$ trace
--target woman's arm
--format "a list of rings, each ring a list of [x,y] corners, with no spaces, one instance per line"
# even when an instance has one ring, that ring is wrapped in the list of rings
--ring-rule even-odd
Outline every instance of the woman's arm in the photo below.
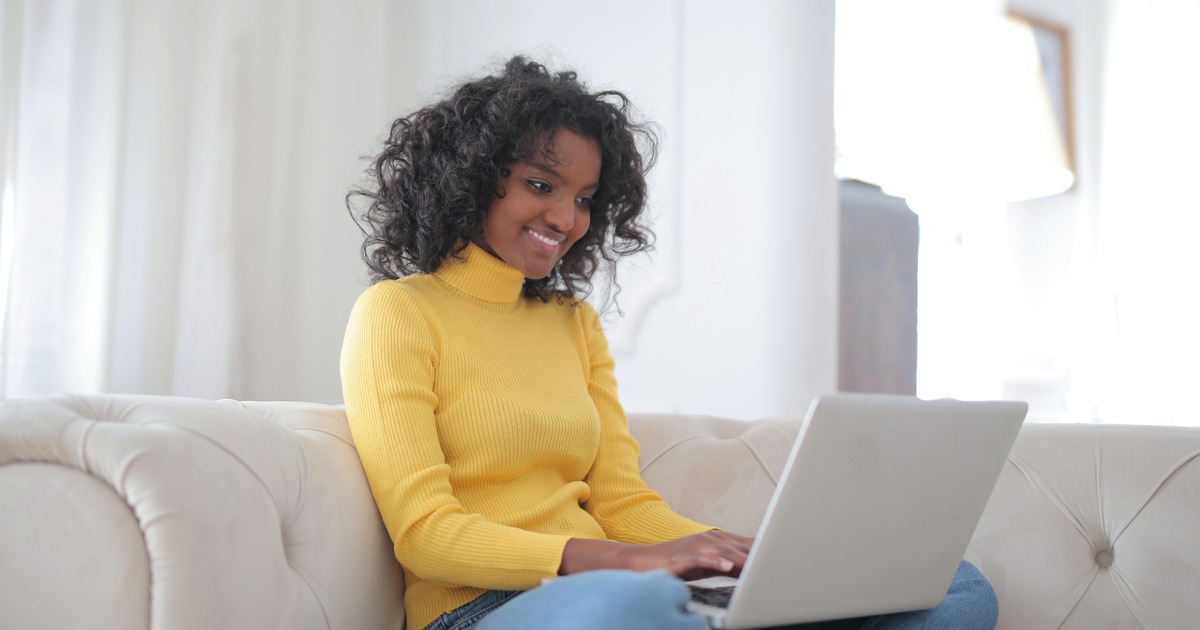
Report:
[[[438,328],[408,288],[386,281],[367,290],[356,303],[349,322],[342,351],[341,370],[348,420],[364,470],[385,524],[394,543],[396,557],[408,569],[423,578],[483,588],[529,589],[558,571],[568,537],[536,533],[491,522],[476,514],[468,513],[453,494],[447,462],[441,448],[433,410],[438,402],[433,387],[439,356]]]
[[[601,421],[601,440],[596,461],[587,478],[591,494],[586,506],[613,541],[571,539],[564,549],[560,575],[589,570],[612,568],[641,571],[666,570],[685,579],[694,579],[719,574],[738,575],[745,561],[753,540],[697,523],[675,513],[660,496],[646,486],[638,469],[639,446],[630,433],[624,411],[618,400],[614,364],[597,313],[586,303],[580,306],[579,313],[588,355],[589,390]]]
[[[592,493],[584,506],[601,525],[611,540],[646,545],[672,541],[709,531],[714,528],[693,521],[675,513],[658,494],[645,485],[638,468],[639,446],[629,431],[625,413],[618,399],[614,365],[597,313],[585,302],[578,309],[579,323],[586,343],[589,392],[601,422],[601,438],[595,462],[586,480]]]

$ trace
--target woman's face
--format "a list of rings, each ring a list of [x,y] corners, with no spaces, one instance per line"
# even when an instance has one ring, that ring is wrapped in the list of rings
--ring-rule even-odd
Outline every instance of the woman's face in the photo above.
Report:
[[[498,197],[493,200],[486,214],[480,246],[523,273],[527,279],[545,278],[574,243],[584,236],[589,228],[592,197],[598,189],[601,164],[599,142],[560,128],[554,135],[552,156],[537,154],[529,160],[505,165],[506,173],[497,182]]]

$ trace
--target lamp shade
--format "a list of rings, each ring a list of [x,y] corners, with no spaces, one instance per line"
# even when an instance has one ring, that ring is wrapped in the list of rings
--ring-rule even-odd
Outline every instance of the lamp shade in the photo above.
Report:
[[[837,78],[838,175],[877,183],[889,194],[906,198],[918,212],[922,201],[941,205],[971,199],[994,202],[1009,202],[1053,195],[1071,188],[1074,177],[1040,61],[1030,23],[1018,18],[989,15],[987,19],[966,20],[955,31],[946,31],[944,23],[909,22],[907,37],[892,40],[900,49],[882,55],[877,41],[854,39],[839,48],[838,72],[852,74]],[[845,29],[855,28],[853,20]]]

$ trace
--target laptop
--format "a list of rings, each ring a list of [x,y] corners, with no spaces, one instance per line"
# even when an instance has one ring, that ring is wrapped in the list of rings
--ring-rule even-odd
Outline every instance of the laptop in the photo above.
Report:
[[[1006,401],[971,402],[869,394],[832,394],[815,399],[801,427],[740,577],[716,577],[688,582],[694,591],[690,608],[707,616],[714,628],[734,630],[867,616],[936,607],[943,600],[1027,413],[1027,403]],[[727,605],[701,601],[720,599],[719,591],[729,592]]]

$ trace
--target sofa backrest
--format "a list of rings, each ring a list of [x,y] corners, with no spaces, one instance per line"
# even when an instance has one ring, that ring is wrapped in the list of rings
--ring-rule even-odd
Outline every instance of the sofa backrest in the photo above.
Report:
[[[991,581],[1000,602],[999,630],[1055,628],[1195,628],[1200,620],[1200,428],[1085,424],[1025,424],[965,554]],[[642,471],[648,483],[685,516],[753,536],[800,425],[794,420],[743,422],[697,416],[633,415],[629,422],[642,445]]]
[[[1022,629],[1035,628],[1194,628],[1200,626],[1200,428],[1085,424],[1026,424],[1021,433],[975,533],[967,556],[992,582],[1000,601],[1000,628]]]

